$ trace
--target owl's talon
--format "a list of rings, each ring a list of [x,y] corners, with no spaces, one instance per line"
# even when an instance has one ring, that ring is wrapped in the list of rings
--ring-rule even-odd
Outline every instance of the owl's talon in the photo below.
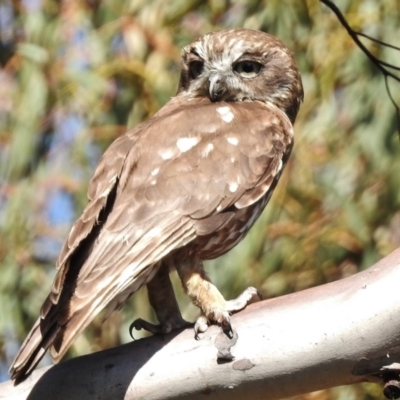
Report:
[[[202,340],[204,338],[204,334],[202,333],[195,332],[195,340],[198,341]]]
[[[227,301],[224,301],[222,297],[215,303],[205,307],[208,312],[204,312],[196,321],[194,327],[195,335],[195,339],[198,340],[202,339],[202,333],[206,332],[208,326],[214,323],[220,326],[229,339],[231,339],[235,336],[230,321],[230,314],[238,312],[244,309],[248,305],[258,301],[262,300],[262,295],[255,287],[249,287],[235,299]],[[217,290],[214,286],[212,290]]]
[[[208,319],[205,315],[201,315],[196,321],[194,326],[195,336],[195,340],[201,340],[204,335],[201,335],[206,332],[209,326],[214,323],[219,325],[222,329],[225,334],[231,339],[233,338],[234,334],[230,321],[229,313],[225,312],[221,312],[220,309],[218,312],[214,312],[212,317]]]
[[[132,322],[129,327],[129,332],[132,339],[135,340],[133,333],[133,329],[139,330],[143,329],[155,335],[165,335],[175,330],[186,328],[193,325],[193,324],[181,318],[179,319],[173,319],[169,320],[162,324],[154,324],[139,318]]]
[[[229,339],[232,339],[234,336],[234,332],[231,326],[229,324],[229,327],[225,329],[223,329],[223,331]]]
[[[153,324],[140,318],[135,320],[130,324],[129,329],[130,336],[134,339],[133,335],[133,331],[134,329],[139,330],[145,330],[155,335],[163,334],[162,333],[162,329],[161,325],[155,324]]]

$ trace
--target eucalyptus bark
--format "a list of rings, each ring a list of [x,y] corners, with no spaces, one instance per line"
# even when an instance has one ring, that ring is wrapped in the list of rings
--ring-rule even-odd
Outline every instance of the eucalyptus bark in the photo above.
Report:
[[[151,337],[111,349],[63,362],[53,367],[38,370],[26,381],[15,387],[10,382],[0,383],[0,399],[58,400],[65,399],[144,399],[148,400],[165,399],[241,399],[245,398],[274,400],[335,386],[365,381],[377,381],[398,377],[400,358],[400,248],[367,270],[345,279],[289,295],[254,304],[231,318],[237,335],[231,341],[216,327],[211,327],[200,341],[195,340],[191,329],[172,333],[163,337]]]

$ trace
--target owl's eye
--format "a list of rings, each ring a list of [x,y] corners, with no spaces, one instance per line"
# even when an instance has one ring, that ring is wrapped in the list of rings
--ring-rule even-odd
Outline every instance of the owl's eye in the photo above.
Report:
[[[237,63],[236,63],[233,68],[235,72],[236,72],[240,75],[245,78],[252,78],[258,75],[260,71],[262,66],[260,63],[252,61],[241,61]]]
[[[190,63],[189,70],[190,68],[190,73],[193,79],[196,79],[203,71],[204,63],[200,61],[192,61],[194,62]]]

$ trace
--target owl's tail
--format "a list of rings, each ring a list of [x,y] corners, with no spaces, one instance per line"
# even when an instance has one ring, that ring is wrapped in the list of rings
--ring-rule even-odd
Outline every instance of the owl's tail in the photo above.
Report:
[[[39,318],[34,325],[23,343],[10,368],[9,372],[14,383],[16,385],[25,380],[31,373],[43,357],[49,347],[52,343],[60,328],[56,323],[52,328],[48,329],[46,333],[42,333],[41,326],[43,319]]]

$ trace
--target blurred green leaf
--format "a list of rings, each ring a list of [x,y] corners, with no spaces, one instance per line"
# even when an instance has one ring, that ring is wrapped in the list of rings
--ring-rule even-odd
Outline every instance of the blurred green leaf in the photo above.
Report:
[[[35,248],[36,239],[44,235],[61,242],[69,231],[65,223],[54,226],[48,222],[48,200],[55,189],[63,190],[71,196],[77,217],[86,203],[86,188],[97,158],[109,143],[130,127],[153,115],[176,92],[179,76],[180,47],[210,30],[243,26],[266,31],[280,37],[294,53],[301,70],[305,93],[305,99],[295,125],[296,141],[292,156],[268,207],[245,240],[223,257],[206,263],[213,280],[227,298],[234,297],[249,285],[259,287],[266,297],[277,296],[345,277],[367,267],[400,245],[400,146],[396,132],[395,111],[387,95],[383,78],[354,44],[332,13],[317,1],[265,0],[261,1],[223,0],[166,2],[162,0],[62,2],[50,0],[45,2],[23,2],[15,9],[12,30],[13,48],[7,61],[0,68],[0,319],[1,345],[6,349],[11,339],[20,342],[30,328],[51,285],[55,261],[39,261]],[[146,298],[146,292],[143,288],[121,311],[103,324],[98,317],[77,341],[71,353],[75,355],[117,345],[130,340],[126,329],[134,318],[155,318]],[[395,0],[348,0],[336,2],[354,28],[394,45],[400,34],[400,11]],[[296,400],[381,399],[379,386],[369,384],[344,387],[298,396]],[[188,301],[175,274],[173,280],[184,317],[193,320],[198,312]],[[384,60],[400,66],[400,53],[365,41],[369,49]],[[400,104],[399,83],[390,82],[394,98]]]

